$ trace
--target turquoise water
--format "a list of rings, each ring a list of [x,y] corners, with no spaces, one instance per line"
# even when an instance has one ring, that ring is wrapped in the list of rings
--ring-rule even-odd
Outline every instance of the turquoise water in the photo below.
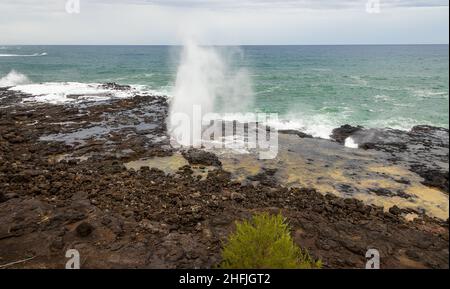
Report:
[[[251,110],[280,113],[280,118],[292,121],[288,126],[306,127],[319,130],[323,127],[333,127],[347,123],[375,127],[390,127],[407,129],[416,124],[426,124],[449,127],[449,45],[407,46],[248,46],[237,48],[217,48],[222,51],[233,50],[231,61],[233,66],[247,68],[251,76],[255,95]],[[0,79],[13,70],[25,75],[33,82],[103,82],[112,81],[124,84],[138,84],[169,95],[174,84],[180,51],[180,47],[152,46],[23,46],[19,47],[0,47]]]

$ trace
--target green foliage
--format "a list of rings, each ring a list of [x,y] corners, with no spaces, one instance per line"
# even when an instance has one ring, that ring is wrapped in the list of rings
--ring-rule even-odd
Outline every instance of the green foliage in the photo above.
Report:
[[[222,253],[223,260],[219,268],[226,269],[317,269],[322,267],[321,261],[314,261],[306,250],[303,250],[294,244],[289,231],[289,228],[282,215],[273,216],[266,213],[255,215],[250,221],[236,222],[236,232],[230,235]]]

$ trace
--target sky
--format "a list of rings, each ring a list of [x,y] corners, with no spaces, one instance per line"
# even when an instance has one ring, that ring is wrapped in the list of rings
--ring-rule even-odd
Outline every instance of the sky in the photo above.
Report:
[[[186,37],[196,37],[201,44],[209,45],[309,45],[332,44],[449,44],[449,1],[445,0],[0,0],[0,45],[86,44],[91,45],[99,44],[142,45],[181,45]],[[80,3],[78,11],[76,2]]]

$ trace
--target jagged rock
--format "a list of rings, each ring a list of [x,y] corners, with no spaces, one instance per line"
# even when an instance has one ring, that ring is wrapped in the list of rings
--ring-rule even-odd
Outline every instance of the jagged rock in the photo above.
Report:
[[[369,190],[379,196],[394,196],[395,194],[389,190],[384,188],[374,188]]]
[[[122,90],[127,90],[131,89],[131,86],[127,85],[122,85],[112,82],[108,83],[106,83],[102,85],[102,88],[107,89],[119,90],[124,91]]]
[[[197,149],[190,149],[187,151],[183,152],[183,155],[186,160],[192,165],[216,166],[219,167],[222,165],[220,161],[216,155],[212,153],[204,151]]]
[[[363,127],[359,126],[355,127],[347,124],[333,130],[332,133],[331,138],[341,144],[344,144],[346,139],[350,136],[359,131],[363,129]]]
[[[413,165],[410,169],[425,179],[422,183],[427,186],[439,188],[440,189],[448,194],[449,192],[449,175],[448,171],[437,170],[433,169],[428,169],[427,167],[418,165]]]
[[[313,138],[313,136],[302,132],[297,130],[278,130],[278,133],[283,134],[296,135],[301,138]]]
[[[241,194],[236,192],[232,192],[234,193],[231,193],[231,199],[236,201],[239,202],[243,201],[245,199],[244,195]]]
[[[373,150],[385,152],[391,155],[390,162],[397,164],[402,164],[407,167],[412,171],[424,178],[423,184],[427,186],[438,188],[447,193],[449,192],[449,174],[448,170],[449,152],[449,129],[423,125],[414,127],[409,131],[405,131],[390,129],[367,129],[347,127],[342,131],[342,129],[336,129],[339,134],[333,138],[341,140],[350,132],[354,131],[352,136],[359,145],[359,148],[367,150]],[[399,180],[398,182],[407,184],[407,180]]]
[[[0,192],[0,203],[6,202],[8,200],[4,193],[2,192]]]
[[[402,210],[396,206],[394,206],[390,208],[389,211],[391,214],[396,215],[400,215],[402,212]]]
[[[78,225],[76,229],[77,235],[83,238],[87,237],[94,231],[94,227],[90,224],[86,222],[84,222],[79,225]]]

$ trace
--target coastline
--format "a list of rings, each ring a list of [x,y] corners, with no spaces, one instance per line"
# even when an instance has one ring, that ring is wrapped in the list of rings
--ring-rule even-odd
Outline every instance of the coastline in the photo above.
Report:
[[[165,125],[168,109],[165,97],[147,96],[109,100],[93,105],[70,106],[43,104],[19,104],[21,93],[0,89],[0,181],[2,189],[0,195],[0,264],[21,260],[30,255],[36,258],[16,268],[64,268],[64,250],[77,247],[84,256],[83,268],[211,268],[219,263],[221,243],[233,228],[234,222],[259,211],[282,212],[292,226],[295,242],[323,260],[325,268],[364,268],[366,249],[379,247],[384,268],[448,268],[448,129],[418,126],[409,132],[390,130],[369,130],[347,126],[335,129],[332,140],[312,138],[293,130],[280,134],[282,170],[275,170],[270,163],[253,161],[251,156],[237,157],[200,152],[194,157],[188,153],[183,154],[170,146]],[[359,149],[348,149],[343,144],[350,135],[359,141]],[[128,90],[126,86],[112,85],[111,90]],[[379,207],[383,202],[400,206]],[[426,210],[430,207],[441,205],[436,211]]]

